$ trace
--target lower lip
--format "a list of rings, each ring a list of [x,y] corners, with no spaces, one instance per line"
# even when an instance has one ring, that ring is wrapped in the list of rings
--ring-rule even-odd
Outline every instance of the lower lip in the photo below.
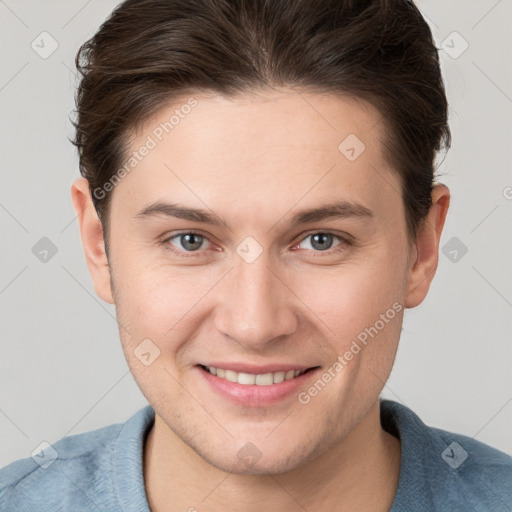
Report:
[[[232,382],[215,376],[198,365],[195,369],[199,372],[200,376],[209,384],[214,391],[239,405],[256,407],[269,406],[291,395],[304,385],[311,377],[315,375],[320,368],[314,368],[295,378],[283,382],[265,386],[257,385],[246,385]]]

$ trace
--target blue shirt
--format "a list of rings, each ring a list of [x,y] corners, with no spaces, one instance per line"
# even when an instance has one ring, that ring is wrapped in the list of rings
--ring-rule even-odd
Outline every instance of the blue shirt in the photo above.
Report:
[[[0,470],[0,511],[5,512],[81,512],[85,511],[124,512],[150,512],[145,493],[143,474],[143,452],[145,438],[154,421],[154,410],[149,405],[141,409],[124,423],[115,424],[85,433],[66,437],[46,447],[32,457],[16,460]],[[491,511],[496,512],[512,511],[512,457],[469,437],[426,426],[410,409],[394,401],[381,400],[381,422],[384,429],[401,439],[401,463],[398,489],[390,512],[454,511],[475,512]]]

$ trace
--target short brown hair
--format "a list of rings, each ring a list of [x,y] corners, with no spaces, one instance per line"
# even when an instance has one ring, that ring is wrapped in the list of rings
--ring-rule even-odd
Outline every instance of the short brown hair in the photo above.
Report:
[[[128,134],[174,98],[193,90],[232,95],[266,87],[296,87],[313,92],[324,92],[355,96],[371,103],[380,111],[386,124],[385,153],[393,169],[400,176],[409,240],[415,240],[418,226],[430,209],[437,150],[450,147],[450,132],[447,120],[448,108],[437,50],[429,27],[412,1],[402,0],[127,0],[119,4],[93,37],[81,46],[76,57],[76,65],[82,77],[76,93],[76,135],[73,141],[78,150],[81,175],[88,179],[95,208],[102,223],[108,256],[108,223],[111,192],[100,199],[92,191],[108,182],[125,159],[129,141]]]

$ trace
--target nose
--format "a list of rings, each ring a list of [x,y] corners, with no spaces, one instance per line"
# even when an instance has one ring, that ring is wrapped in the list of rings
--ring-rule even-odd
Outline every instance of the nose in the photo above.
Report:
[[[235,257],[234,267],[229,273],[221,286],[215,317],[215,326],[220,333],[231,338],[249,350],[257,350],[266,349],[269,343],[281,337],[292,335],[296,330],[299,323],[296,307],[297,301],[289,284],[271,267],[264,251],[255,262],[248,263],[241,258]]]

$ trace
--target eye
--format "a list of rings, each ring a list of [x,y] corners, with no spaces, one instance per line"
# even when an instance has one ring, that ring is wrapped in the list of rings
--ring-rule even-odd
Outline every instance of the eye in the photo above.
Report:
[[[300,242],[297,247],[301,248],[301,245],[307,241],[311,241],[308,243],[309,247],[302,247],[303,248],[317,252],[327,251],[332,248],[333,246],[333,240],[337,239],[341,241],[333,247],[342,246],[350,245],[349,241],[341,237],[328,232],[318,232],[309,235]]]
[[[193,252],[197,251],[201,249],[204,242],[207,241],[206,237],[197,233],[191,232],[184,232],[173,235],[165,240],[164,243],[168,242],[172,245],[178,249],[178,251]]]
[[[294,247],[309,250],[318,253],[324,252],[331,254],[338,251],[341,251],[354,244],[349,237],[345,238],[329,232],[315,232],[303,238],[301,242]],[[165,248],[179,255],[198,253],[203,249],[207,248],[210,242],[207,237],[195,232],[182,232],[169,236],[161,242]],[[338,243],[332,245],[337,238]]]

